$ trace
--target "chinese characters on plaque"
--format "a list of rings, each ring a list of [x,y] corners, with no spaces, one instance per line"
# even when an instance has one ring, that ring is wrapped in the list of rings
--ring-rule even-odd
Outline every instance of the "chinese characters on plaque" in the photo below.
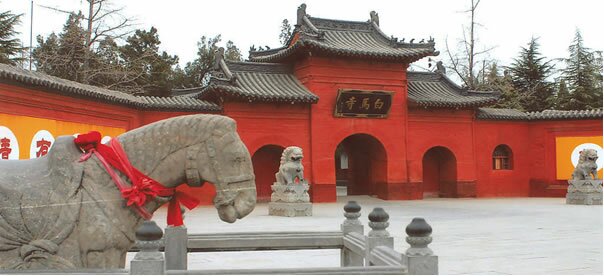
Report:
[[[334,114],[335,117],[351,117],[374,118],[387,118],[391,106],[392,98],[392,92],[378,91],[350,90],[339,90],[338,93]]]

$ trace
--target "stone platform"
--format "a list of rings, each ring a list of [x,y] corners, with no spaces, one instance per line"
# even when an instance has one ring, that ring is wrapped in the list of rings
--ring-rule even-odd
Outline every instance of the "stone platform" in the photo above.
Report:
[[[603,182],[602,180],[569,180],[568,182],[569,184],[566,199],[566,204],[583,205],[603,205],[602,200],[603,192],[602,188]]]
[[[277,202],[269,202],[268,207],[269,211],[269,215],[276,216],[296,217],[297,216],[312,216],[312,203],[306,202],[293,203]]]
[[[276,182],[271,186],[272,190],[271,201],[268,206],[269,211],[269,215],[278,216],[294,217],[299,216],[312,216],[312,203],[310,203],[310,197],[308,193],[309,186],[306,182],[290,184],[281,184]]]

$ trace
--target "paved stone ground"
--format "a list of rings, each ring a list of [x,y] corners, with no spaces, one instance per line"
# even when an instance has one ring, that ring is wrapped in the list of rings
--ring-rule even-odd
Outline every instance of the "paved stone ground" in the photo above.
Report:
[[[313,216],[292,218],[268,216],[267,204],[259,204],[249,216],[233,224],[221,222],[212,206],[204,206],[186,214],[185,221],[190,233],[277,231],[337,231],[344,218],[342,207],[349,200],[356,200],[362,207],[362,220],[368,232],[367,216],[374,207],[383,207],[390,215],[389,231],[394,238],[396,251],[403,252],[408,246],[404,241],[404,229],[414,216],[424,217],[433,228],[433,242],[430,246],[439,257],[440,274],[603,274],[603,206],[566,205],[563,198],[433,199],[417,201],[386,201],[366,196],[339,197],[337,203],[313,204]],[[339,266],[339,250],[304,250],[300,251],[237,252],[189,254],[189,269],[263,268],[328,267]],[[155,219],[161,227],[165,227],[165,208],[156,213]],[[130,252],[128,261],[134,256]]]

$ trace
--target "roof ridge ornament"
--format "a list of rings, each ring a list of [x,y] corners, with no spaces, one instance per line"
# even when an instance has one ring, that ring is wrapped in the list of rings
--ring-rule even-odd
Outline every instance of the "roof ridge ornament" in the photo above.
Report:
[[[233,82],[235,81],[236,77],[230,70],[227,65],[224,58],[224,51],[225,53],[224,47],[219,47],[215,52],[214,59],[215,57],[213,69],[215,71],[221,71],[229,82]]]
[[[295,29],[301,30],[299,31],[305,34],[303,26],[307,27],[312,33],[316,34],[316,38],[320,40],[324,39],[325,32],[320,30],[311,22],[309,18],[311,16],[306,13],[306,4],[303,3],[298,7],[297,12],[297,19],[295,27]]]
[[[371,11],[370,14],[370,22],[374,23],[378,26],[380,25],[379,22],[379,14],[377,12],[373,11]]]
[[[297,18],[296,25],[301,26],[302,26],[304,22],[303,19],[304,18],[307,16],[306,11],[306,5],[307,4],[303,3],[297,8]]]

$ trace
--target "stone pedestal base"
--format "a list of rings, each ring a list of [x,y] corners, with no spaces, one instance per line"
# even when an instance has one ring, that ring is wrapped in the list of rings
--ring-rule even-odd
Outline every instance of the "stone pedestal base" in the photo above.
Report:
[[[310,197],[308,193],[309,186],[304,180],[300,183],[294,184],[281,184],[276,182],[271,187],[273,192],[271,196],[271,201],[269,204],[269,215],[293,217],[298,216],[312,216],[312,203],[310,203]]]
[[[602,187],[603,183],[602,180],[569,180],[568,182],[569,184],[566,199],[566,204],[585,205],[602,205],[602,200],[603,192]]]
[[[312,216],[312,203],[307,202],[301,203],[296,203],[274,202],[269,202],[269,215],[278,216],[294,217],[299,216]]]

